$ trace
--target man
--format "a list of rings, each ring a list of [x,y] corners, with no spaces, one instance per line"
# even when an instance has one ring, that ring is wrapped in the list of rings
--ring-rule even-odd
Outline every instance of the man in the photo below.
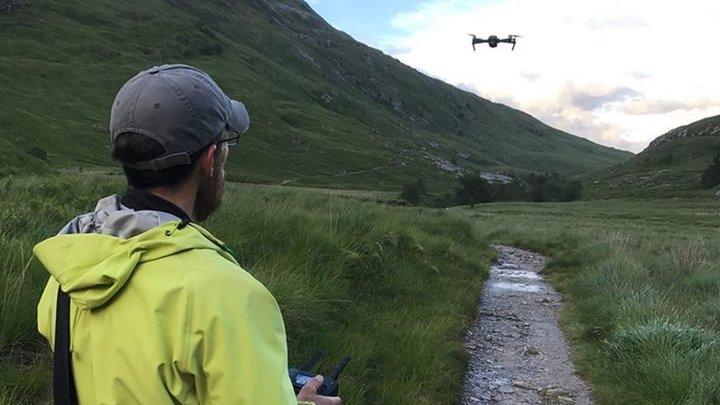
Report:
[[[166,65],[143,71],[128,81],[119,91],[111,109],[110,130],[114,158],[122,163],[129,187],[125,193],[100,199],[94,212],[78,216],[63,228],[59,235],[36,245],[34,252],[51,275],[38,306],[38,328],[55,349],[55,397],[76,396],[80,404],[131,403],[156,404],[170,403],[285,404],[306,401],[322,404],[339,404],[341,399],[320,396],[315,393],[322,383],[321,375],[310,381],[296,399],[288,376],[286,338],[281,314],[273,296],[237,263],[223,243],[197,224],[212,214],[220,205],[224,182],[224,167],[229,148],[249,126],[249,117],[243,104],[227,97],[206,73],[186,65]],[[67,362],[69,389],[63,381],[63,353],[73,354]]]

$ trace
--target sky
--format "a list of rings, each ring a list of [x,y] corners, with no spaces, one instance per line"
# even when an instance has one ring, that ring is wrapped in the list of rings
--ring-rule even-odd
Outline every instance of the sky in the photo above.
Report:
[[[720,114],[720,10],[720,0],[600,0],[309,0],[309,4],[333,26],[429,75],[490,100],[528,112],[549,125],[605,145],[639,153],[653,139],[671,129],[706,117]],[[469,32],[479,36],[521,34],[514,52],[504,43],[493,49],[479,44],[473,53]]]

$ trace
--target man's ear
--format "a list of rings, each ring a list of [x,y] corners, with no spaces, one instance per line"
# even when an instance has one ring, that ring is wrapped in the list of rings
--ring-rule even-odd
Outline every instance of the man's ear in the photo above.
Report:
[[[214,175],[215,161],[217,157],[216,151],[218,147],[216,144],[212,144],[202,153],[199,159],[198,164],[200,171],[203,176],[211,177]]]

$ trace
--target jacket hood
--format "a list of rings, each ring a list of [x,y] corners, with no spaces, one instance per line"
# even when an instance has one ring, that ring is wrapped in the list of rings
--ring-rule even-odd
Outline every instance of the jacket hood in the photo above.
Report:
[[[80,216],[67,225],[59,235],[45,240],[34,247],[35,255],[79,308],[95,308],[107,303],[128,281],[138,265],[193,249],[214,249],[231,261],[235,262],[222,243],[197,224],[185,224],[171,215],[154,211],[134,211],[117,203],[116,210],[102,210]],[[107,202],[115,203],[119,200],[114,196],[98,202],[98,207]],[[158,225],[158,220],[164,215],[168,220]],[[89,233],[72,233],[79,230]]]

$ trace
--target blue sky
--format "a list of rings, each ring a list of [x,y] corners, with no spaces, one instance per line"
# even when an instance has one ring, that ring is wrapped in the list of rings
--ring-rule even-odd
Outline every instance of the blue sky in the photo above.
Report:
[[[402,34],[402,30],[393,26],[391,21],[397,14],[415,11],[421,5],[423,1],[411,0],[310,0],[308,2],[314,10],[335,27],[344,31],[360,41],[375,47],[380,47],[391,38]]]
[[[720,113],[720,80],[715,80],[720,56],[711,51],[712,39],[720,37],[720,0],[659,1],[655,0],[348,0],[307,0],[311,7],[333,26],[427,74],[487,99],[520,109],[557,128],[602,144],[638,152],[656,137],[673,128]],[[473,53],[467,32],[480,36],[522,34],[514,52],[504,45],[494,49],[481,46]],[[711,42],[692,40],[702,37]]]

